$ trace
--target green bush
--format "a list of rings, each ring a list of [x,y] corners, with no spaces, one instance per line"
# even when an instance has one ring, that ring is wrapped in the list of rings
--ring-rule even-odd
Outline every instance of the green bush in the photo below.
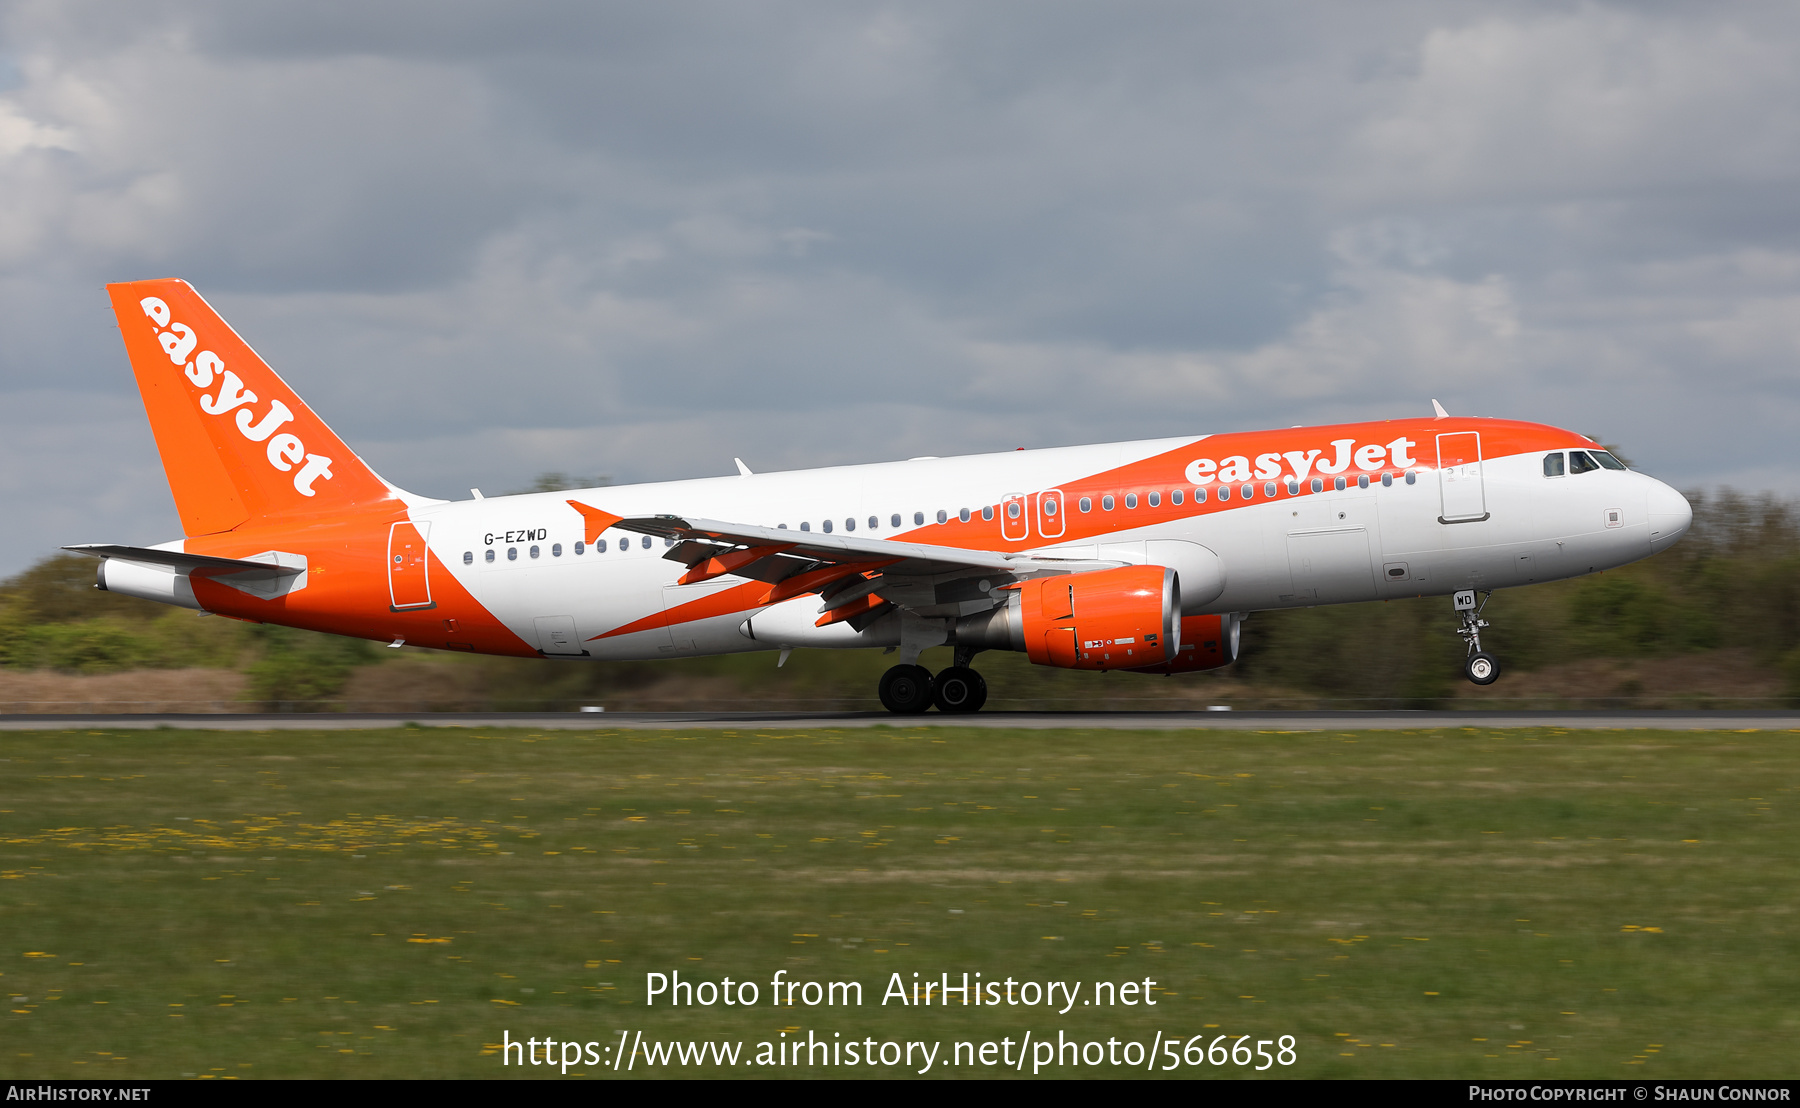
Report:
[[[254,698],[273,710],[315,709],[318,701],[327,700],[338,693],[354,669],[376,662],[380,657],[374,644],[363,640],[270,625],[255,625],[250,636],[259,656],[245,668]]]

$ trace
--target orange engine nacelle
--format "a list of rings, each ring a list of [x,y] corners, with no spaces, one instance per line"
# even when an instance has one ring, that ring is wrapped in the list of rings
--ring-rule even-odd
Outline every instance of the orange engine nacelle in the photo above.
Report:
[[[1181,621],[1180,639],[1175,659],[1159,664],[1134,668],[1133,672],[1164,674],[1197,672],[1219,668],[1231,664],[1238,656],[1241,621],[1236,613],[1223,615],[1184,616]]]
[[[1179,658],[1182,630],[1178,579],[1174,570],[1160,566],[1127,566],[1110,569],[1029,580],[1017,586],[1016,628],[1029,659],[1036,664],[1079,669],[1134,669]]]

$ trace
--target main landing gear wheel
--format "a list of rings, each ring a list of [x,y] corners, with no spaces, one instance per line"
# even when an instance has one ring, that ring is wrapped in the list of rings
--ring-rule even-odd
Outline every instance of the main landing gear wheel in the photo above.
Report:
[[[1464,672],[1468,680],[1477,685],[1485,686],[1493,683],[1499,675],[1500,669],[1498,662],[1492,655],[1485,652],[1480,652],[1469,656],[1465,663]]]
[[[981,709],[987,697],[986,682],[978,672],[965,666],[953,666],[940,671],[935,680],[935,703],[940,711],[946,713],[974,713]]]
[[[932,706],[934,695],[934,682],[929,671],[919,665],[896,665],[885,672],[879,683],[879,697],[884,707],[895,714],[921,714]]]

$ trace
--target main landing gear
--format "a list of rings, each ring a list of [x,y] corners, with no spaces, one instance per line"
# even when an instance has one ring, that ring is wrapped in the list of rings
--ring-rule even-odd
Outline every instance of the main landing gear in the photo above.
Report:
[[[987,700],[987,685],[981,674],[969,667],[975,651],[958,648],[954,653],[954,664],[934,676],[920,665],[896,665],[887,671],[880,680],[879,695],[883,706],[895,714],[921,714],[935,704],[940,712],[955,714],[978,712]]]
[[[1467,655],[1464,666],[1464,674],[1469,681],[1477,685],[1485,686],[1493,683],[1499,675],[1500,667],[1497,658],[1481,649],[1480,630],[1491,625],[1480,617],[1493,591],[1487,590],[1477,605],[1475,590],[1461,590],[1453,594],[1453,603],[1459,617],[1458,633],[1467,643]]]

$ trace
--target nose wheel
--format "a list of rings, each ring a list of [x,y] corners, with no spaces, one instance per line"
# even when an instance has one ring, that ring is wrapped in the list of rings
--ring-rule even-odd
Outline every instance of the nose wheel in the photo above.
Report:
[[[1496,658],[1482,649],[1479,631],[1491,625],[1480,616],[1492,594],[1492,589],[1483,593],[1478,605],[1475,590],[1460,590],[1453,594],[1453,604],[1459,618],[1458,634],[1464,639],[1467,647],[1467,655],[1464,666],[1465,677],[1474,684],[1484,686],[1492,684],[1499,676],[1500,666]]]

